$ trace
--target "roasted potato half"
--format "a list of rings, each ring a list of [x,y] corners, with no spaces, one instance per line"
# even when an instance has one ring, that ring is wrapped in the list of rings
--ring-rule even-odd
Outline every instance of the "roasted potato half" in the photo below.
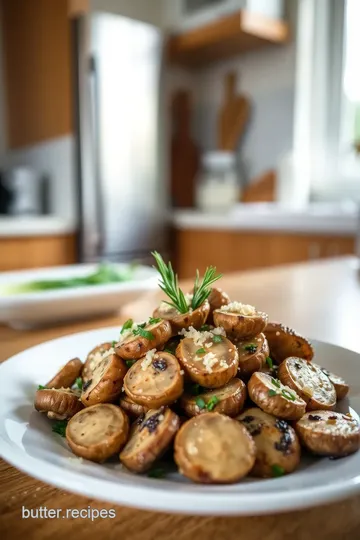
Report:
[[[348,393],[350,388],[347,382],[341,377],[319,366],[318,365],[323,372],[330,380],[334,386],[336,392],[337,400],[341,400],[345,398],[346,397]]]
[[[269,477],[280,476],[293,472],[299,465],[301,454],[300,446],[298,438],[294,430],[285,420],[277,418],[265,412],[258,408],[249,408],[237,418],[246,428],[253,438],[256,446],[256,461],[250,475],[264,478]]]
[[[183,374],[179,363],[175,356],[169,353],[162,351],[156,352],[155,349],[148,352],[146,356],[134,364],[128,371],[124,380],[124,390],[128,397],[134,402],[149,408],[154,409],[170,404],[180,397],[183,391]]]
[[[201,328],[205,323],[209,314],[210,308],[209,302],[206,300],[201,306],[184,314],[180,313],[175,309],[163,302],[153,313],[154,317],[161,317],[166,320],[171,324],[172,331],[172,335],[176,335],[184,328],[186,329],[192,327],[196,329]]]
[[[83,408],[83,405],[79,399],[79,392],[75,392],[68,388],[57,389],[53,388],[49,389],[45,388],[46,389],[37,390],[35,397],[34,406],[37,411],[47,413],[47,416],[51,419],[61,420],[69,418],[73,416]]]
[[[256,372],[251,377],[248,384],[248,392],[251,400],[266,413],[288,420],[297,420],[305,413],[306,407],[305,401],[299,397],[293,389],[286,386],[279,380],[263,372]]]
[[[212,484],[222,484],[235,482],[248,474],[255,464],[256,449],[255,444],[248,432],[239,422],[219,413],[206,413],[192,418],[183,424],[176,436],[174,447],[175,451],[174,458],[179,468],[180,473],[196,482]]]
[[[236,341],[235,344],[237,348],[239,356],[239,372],[240,376],[249,377],[253,372],[260,371],[266,366],[266,361],[269,355],[269,349],[265,335],[262,333],[250,340],[244,341]]]
[[[314,410],[321,409],[328,410],[333,410],[336,404],[336,392],[334,386],[327,375],[325,375],[320,367],[308,361],[295,357],[289,357],[280,364],[278,374],[280,379],[283,384],[287,385],[295,391],[307,404],[307,410]]]
[[[131,417],[138,417],[144,415],[148,412],[149,408],[143,405],[136,403],[130,398],[126,394],[122,394],[120,398],[120,402],[119,403],[121,408]]]
[[[74,454],[78,456],[92,461],[101,463],[113,455],[119,452],[126,442],[129,434],[129,419],[121,408],[109,403],[101,403],[84,409],[72,418],[69,422],[66,429],[66,438],[69,445]]]
[[[213,315],[215,326],[224,328],[228,337],[236,339],[240,341],[250,340],[255,336],[262,333],[268,322],[268,317],[265,313],[256,311],[254,307],[249,305],[245,305],[238,302],[232,302],[229,304],[223,306],[219,309],[214,310]]]
[[[225,293],[222,289],[217,287],[213,287],[208,298],[209,306],[210,304],[210,309],[207,321],[208,324],[213,324],[213,313],[215,309],[220,309],[221,307],[230,303],[230,299],[227,293]]]
[[[171,443],[180,425],[180,420],[178,416],[168,408],[163,407],[158,410],[149,410],[144,417],[137,420],[132,427],[130,437],[126,445],[120,454],[120,460],[129,470],[139,473],[149,470],[154,462],[163,455]]]
[[[289,357],[298,357],[306,360],[311,361],[314,355],[313,347],[307,339],[301,336],[294,330],[279,323],[269,322],[265,328],[264,333],[268,342],[271,357],[275,363],[279,364]]]
[[[124,361],[115,354],[108,355],[110,356],[105,356],[99,364],[95,368],[91,378],[84,384],[81,399],[82,403],[87,407],[97,404],[114,401],[120,396],[122,390],[123,382],[127,369]]]
[[[180,405],[185,414],[190,417],[205,413],[211,411],[220,413],[232,417],[237,416],[243,408],[247,395],[246,386],[242,380],[234,378],[223,387],[211,390],[206,390],[195,396],[185,393],[181,396]]]
[[[351,416],[331,411],[318,410],[306,413],[295,425],[296,431],[303,445],[314,454],[338,457],[344,456],[356,452],[360,447],[360,427],[356,419],[352,418]]]
[[[176,350],[176,355],[183,369],[188,377],[195,382],[206,388],[218,388],[223,386],[229,382],[237,373],[238,365],[238,353],[236,347],[226,337],[212,334],[208,332],[212,337],[207,338],[200,347],[196,338],[185,338],[179,344]]]
[[[110,354],[109,351],[115,353],[111,342],[105,342],[93,348],[88,354],[85,362],[83,366],[82,373],[83,382],[86,383],[91,377],[93,372],[97,366],[102,360],[105,355]]]
[[[62,388],[70,388],[74,383],[77,377],[79,377],[83,367],[83,364],[79,358],[74,358],[67,362],[50,381],[46,384],[46,388],[53,388],[57,389]]]
[[[122,359],[137,359],[141,358],[149,351],[155,348],[160,348],[168,341],[171,336],[171,328],[170,323],[166,320],[161,319],[157,322],[144,325],[144,327],[140,329],[140,334],[139,331],[138,326],[129,332],[125,332],[122,339],[115,345],[115,351]]]

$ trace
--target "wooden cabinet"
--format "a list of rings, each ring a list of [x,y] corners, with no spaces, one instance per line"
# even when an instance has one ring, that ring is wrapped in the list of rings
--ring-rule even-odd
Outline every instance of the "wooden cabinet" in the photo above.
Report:
[[[76,238],[74,234],[66,234],[68,235],[36,237],[16,237],[0,238],[0,271],[7,271],[70,264],[76,263]]]
[[[181,278],[192,278],[197,267],[201,273],[209,265],[214,265],[222,272],[229,272],[305,261],[355,253],[355,241],[353,237],[343,237],[316,235],[309,235],[269,232],[232,231],[194,230],[176,230],[176,268]]]
[[[68,134],[72,132],[71,109],[71,73],[70,28],[68,5],[68,0],[1,0],[2,20],[2,41],[4,64],[5,103],[7,122],[7,142],[10,149],[27,146],[38,142]]]

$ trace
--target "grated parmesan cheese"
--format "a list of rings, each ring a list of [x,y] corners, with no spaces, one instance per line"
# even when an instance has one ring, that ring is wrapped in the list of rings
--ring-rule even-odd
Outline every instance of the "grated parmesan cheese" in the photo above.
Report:
[[[256,310],[254,306],[248,304],[244,304],[240,302],[235,301],[221,307],[220,311],[223,312],[234,313],[246,316],[250,316],[255,314]]]
[[[152,361],[156,352],[157,352],[155,348],[150,350],[146,353],[144,360],[142,360],[141,365],[141,369],[145,371],[152,363]]]
[[[218,361],[218,360],[215,354],[211,352],[208,352],[202,359],[203,363],[207,372],[210,373],[212,373],[212,368]]]
[[[191,326],[187,329],[183,328],[178,334],[193,340],[196,346],[200,348],[203,347],[207,340],[212,340],[214,335],[220,335],[225,336],[226,334],[224,328],[220,327],[214,329],[210,331],[198,331]]]

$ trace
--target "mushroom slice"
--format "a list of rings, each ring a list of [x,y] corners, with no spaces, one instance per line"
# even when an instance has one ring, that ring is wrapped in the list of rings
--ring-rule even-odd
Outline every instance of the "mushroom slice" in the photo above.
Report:
[[[135,363],[127,372],[124,381],[124,389],[129,398],[135,402],[146,407],[154,409],[172,403],[179,398],[183,391],[183,376],[179,363],[174,355],[162,351],[158,352],[154,349],[147,353],[143,359]]]
[[[172,334],[170,324],[168,321],[161,319],[152,319],[157,322],[137,324],[133,325],[130,329],[125,330],[121,337],[120,341],[115,346],[115,351],[121,358],[128,359],[138,359],[144,356],[149,351],[154,348],[160,348],[168,341]]]
[[[335,388],[337,399],[338,400],[344,399],[348,393],[350,388],[349,386],[343,378],[319,366],[318,365],[323,372],[330,380]]]
[[[111,351],[111,353],[115,353],[111,342],[106,342],[97,346],[91,350],[88,354],[85,362],[83,367],[82,374],[83,382],[86,383],[91,377],[94,370],[101,361],[102,361],[103,357]]]
[[[180,405],[188,417],[190,417],[205,413],[209,411],[217,412],[232,417],[237,416],[243,408],[245,400],[247,396],[246,386],[242,380],[234,378],[223,387],[202,392],[196,396],[184,393],[180,400]]]
[[[274,378],[266,373],[260,372],[256,372],[251,377],[248,384],[248,391],[250,399],[265,412],[284,419],[291,420],[297,420],[305,413],[306,407],[305,401],[299,397],[293,389],[286,386],[279,380]]]
[[[213,311],[216,309],[220,309],[221,307],[230,303],[230,299],[227,293],[225,293],[222,289],[217,287],[213,287],[208,298],[209,306],[210,304],[210,309],[207,321],[208,324],[213,324]]]
[[[66,438],[69,445],[74,454],[92,461],[101,463],[113,455],[119,452],[126,442],[129,434],[129,422],[128,418],[122,409],[112,404],[106,403],[102,403],[84,409],[74,416],[69,422],[66,429]]]
[[[193,330],[193,328],[184,334],[192,337],[185,337],[178,346],[176,351],[176,355],[185,372],[191,380],[195,381],[205,388],[218,388],[223,386],[229,382],[237,373],[238,365],[238,353],[235,345],[222,335],[206,331],[202,333]]]
[[[301,336],[292,329],[285,326],[280,323],[269,322],[265,328],[264,333],[268,342],[270,350],[270,355],[275,363],[279,364],[289,357],[298,357],[306,360],[311,361],[314,355],[313,347],[307,339]]]
[[[73,391],[69,388],[65,388],[57,389],[53,388],[49,389],[45,388],[46,389],[37,390],[35,397],[34,406],[37,411],[47,413],[47,416],[51,419],[55,419],[60,420],[72,417],[83,408],[83,405],[79,399],[79,392]]]
[[[319,410],[306,413],[296,424],[295,428],[301,442],[307,449],[316,454],[337,457],[345,456],[355,452],[360,449],[360,427],[356,419],[352,418],[351,415],[345,415],[338,412]]]
[[[158,410],[149,410],[143,418],[139,418],[132,427],[130,438],[120,454],[120,460],[126,467],[132,471],[140,473],[149,470],[154,462],[163,455],[171,443],[180,425],[180,420],[178,416],[168,408],[163,407]]]
[[[256,449],[254,441],[246,429],[239,422],[219,413],[207,413],[194,417],[183,424],[176,436],[174,448],[175,449],[174,458],[182,474],[195,482],[206,483],[234,483],[249,473],[255,462]]]
[[[314,410],[321,409],[328,410],[332,410],[336,404],[336,392],[334,386],[327,375],[325,375],[319,366],[305,360],[295,357],[289,357],[280,364],[278,374],[281,381],[297,392],[307,404],[307,410]]]
[[[269,349],[265,335],[262,333],[249,340],[245,341],[235,342],[238,350],[239,358],[239,372],[241,376],[243,375],[246,377],[250,376],[254,372],[262,370],[266,365],[266,360],[269,355]]]
[[[83,364],[79,358],[74,358],[66,363],[50,381],[46,384],[46,388],[53,388],[57,389],[62,388],[70,388],[74,383],[77,377],[79,377],[83,367]]]
[[[236,418],[246,427],[253,438],[256,446],[256,459],[255,464],[250,474],[253,476],[266,478],[267,477],[281,476],[293,472],[299,465],[301,453],[299,441],[294,429],[283,419],[279,419],[257,408],[250,408]]]
[[[148,412],[149,408],[143,405],[136,403],[130,398],[125,394],[123,394],[120,398],[120,407],[127,413],[132,417],[138,417],[144,415]]]
[[[120,394],[122,390],[123,382],[127,369],[124,361],[115,354],[108,355],[110,356],[105,356],[99,364],[95,368],[91,378],[83,386],[81,400],[86,407],[101,403],[114,401]]]
[[[170,322],[173,335],[177,335],[182,329],[186,329],[191,327],[198,329],[205,324],[210,311],[210,307],[209,303],[206,299],[199,307],[184,314],[180,313],[174,308],[163,302],[160,305],[153,313],[154,317],[161,317]]]
[[[268,315],[262,312],[258,312],[253,306],[243,304],[239,302],[233,302],[223,306],[219,309],[214,310],[213,315],[215,325],[218,326],[223,327],[230,338],[234,338],[238,340],[248,340],[263,332],[268,322]]]

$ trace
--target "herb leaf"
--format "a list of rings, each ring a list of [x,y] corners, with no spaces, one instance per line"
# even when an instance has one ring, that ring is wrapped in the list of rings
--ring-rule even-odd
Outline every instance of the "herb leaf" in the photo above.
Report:
[[[222,336],[220,335],[213,335],[212,341],[214,342],[212,343],[218,343],[222,342]]]
[[[280,380],[279,382],[277,379],[271,378],[271,381],[274,386],[278,388],[282,387],[281,386]]]
[[[209,331],[210,329],[210,325],[206,324],[205,324],[201,326],[199,330],[200,331]]]
[[[58,434],[62,437],[65,437],[66,428],[68,421],[66,420],[60,420],[53,423],[52,430],[53,432]]]
[[[295,401],[296,400],[296,396],[290,392],[284,389],[282,391],[282,395],[287,399],[291,401]]]
[[[149,340],[153,340],[155,336],[154,336],[152,332],[148,331],[143,328],[139,326],[138,327],[137,329],[133,331],[133,335],[136,336],[140,336],[145,338]]]
[[[131,368],[134,364],[137,361],[135,360],[126,360],[125,362],[128,368]]]
[[[133,325],[133,319],[128,319],[123,325],[121,330],[120,333],[121,334],[122,334],[127,330],[131,329]]]
[[[160,318],[149,317],[148,324],[156,324],[160,322],[161,322],[162,319]]]
[[[245,346],[244,345],[244,350],[245,350],[251,353],[255,353],[257,349],[257,346],[254,344],[250,344]]]
[[[151,478],[156,478],[160,479],[165,477],[166,473],[166,472],[163,468],[159,467],[154,467],[148,471],[147,476]]]
[[[271,466],[272,472],[274,477],[280,477],[284,475],[285,473],[285,471],[283,467],[279,465],[275,464]]]
[[[268,396],[272,397],[277,395],[277,392],[276,391],[271,389],[271,390],[268,391]]]
[[[221,401],[216,397],[218,396],[212,396],[206,405],[206,407],[208,411],[212,411],[219,401]]]
[[[170,261],[167,266],[162,257],[158,252],[154,251],[152,254],[157,264],[157,269],[161,276],[159,286],[172,301],[167,303],[181,313],[187,313],[189,309],[185,296],[178,283],[178,276],[175,274]]]
[[[198,308],[207,299],[210,294],[211,290],[211,285],[216,281],[222,277],[222,274],[216,274],[216,267],[210,266],[206,268],[201,284],[199,283],[200,279],[198,270],[196,271],[195,284],[194,282],[193,295],[191,305],[192,309]]]
[[[207,351],[203,348],[199,348],[196,352],[195,354],[197,355],[198,354],[205,354],[206,352]]]
[[[36,389],[41,390],[46,389],[46,387],[42,385],[38,385],[38,388]]]
[[[111,343],[111,346],[114,348],[117,343],[116,339],[115,341],[114,339]]]
[[[198,383],[194,383],[189,387],[189,391],[193,396],[197,396],[198,395],[202,392],[202,388]]]
[[[271,357],[269,355],[266,359],[266,362],[270,369],[273,369],[273,362]]]
[[[83,381],[81,377],[78,377],[77,379],[76,377],[75,384],[79,390],[82,390],[83,386]]]
[[[204,409],[206,406],[206,404],[202,397],[197,396],[195,400],[196,404],[199,408],[200,409]]]

